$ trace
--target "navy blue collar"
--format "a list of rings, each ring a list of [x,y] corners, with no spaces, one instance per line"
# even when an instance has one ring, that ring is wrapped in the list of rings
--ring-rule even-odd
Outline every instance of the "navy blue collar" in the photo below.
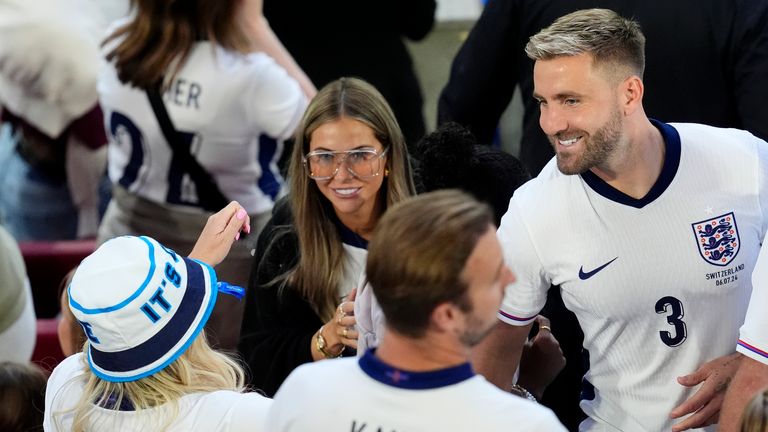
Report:
[[[415,372],[398,369],[383,362],[375,355],[375,349],[369,349],[359,360],[359,364],[364,373],[383,384],[399,388],[413,390],[422,390],[440,388],[456,384],[474,376],[474,372],[469,362],[460,365],[448,368],[424,372]]]
[[[333,211],[333,215],[332,219],[337,228],[342,241],[344,243],[348,245],[362,249],[367,249],[368,245],[368,241],[350,229],[341,222]]]
[[[596,192],[608,199],[618,203],[637,208],[641,208],[657,199],[666,190],[673,180],[677,172],[679,165],[681,153],[681,143],[679,133],[674,127],[650,118],[651,123],[660,131],[665,144],[665,158],[662,170],[659,177],[651,189],[643,198],[637,199],[627,195],[614,188],[604,181],[591,171],[587,171],[580,175],[586,184]]]
[[[123,397],[118,407],[117,402],[117,394],[112,393],[103,401],[101,401],[100,407],[106,409],[110,410],[125,411],[135,411],[135,408],[131,400],[125,394]],[[94,402],[98,405],[100,397]]]

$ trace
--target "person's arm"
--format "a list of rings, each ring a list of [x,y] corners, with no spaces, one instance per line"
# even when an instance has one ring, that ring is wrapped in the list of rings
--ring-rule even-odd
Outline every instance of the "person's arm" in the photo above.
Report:
[[[564,368],[567,362],[560,347],[559,342],[552,333],[550,321],[546,316],[539,315],[536,320],[538,324],[538,331],[532,339],[525,343],[520,360],[520,370],[517,384],[527,390],[540,402],[543,398],[543,394],[546,389]]]
[[[240,238],[240,232],[250,233],[250,221],[248,213],[238,202],[232,201],[223,209],[209,217],[189,257],[206,263],[212,266],[218,265],[227,255],[233,243]]]
[[[263,14],[262,2],[252,0],[244,2],[246,24],[254,41],[256,50],[265,52],[287,71],[289,75],[297,81],[307,99],[311,99],[317,92],[316,88],[309,78],[295,61],[279,40],[272,30]]]
[[[765,312],[765,308],[768,303],[768,243],[764,240],[752,277],[753,286],[750,300],[744,324],[741,328],[736,348],[745,357],[726,394],[720,419],[720,431],[733,432],[739,430],[739,422],[743,411],[748,402],[755,393],[768,385],[768,318]]]
[[[524,55],[522,51],[525,41],[519,41],[518,14],[514,6],[517,2],[513,0],[490,0],[453,61],[449,80],[439,97],[438,106],[438,124],[454,121],[470,129],[481,144],[491,144],[501,115],[510,103],[519,78],[518,61]]]
[[[516,194],[510,202],[509,209],[502,219],[497,235],[502,247],[505,262],[508,267],[514,270],[516,282],[506,287],[498,315],[499,321],[491,332],[473,351],[472,360],[476,370],[501,389],[508,391],[512,387],[514,374],[518,367],[524,345],[532,325],[545,302],[550,283],[547,279],[541,260],[535,251],[536,247],[519,208],[519,198]]]
[[[745,408],[754,395],[761,390],[768,387],[768,364],[759,362],[750,358],[745,358],[733,379],[726,394],[720,417],[719,431],[724,432],[738,432],[740,429],[740,420]]]
[[[669,417],[676,420],[687,415],[685,419],[673,425],[672,431],[677,432],[717,424],[725,393],[738,368],[743,356],[739,353],[734,353],[725,356],[719,357],[705,363],[692,373],[677,378],[678,383],[687,387],[701,386],[698,390],[689,398],[672,410]]]
[[[499,321],[494,328],[472,352],[472,364],[476,371],[502,390],[509,391],[514,383],[514,375],[520,361],[521,354],[532,325],[518,326],[512,325]]]

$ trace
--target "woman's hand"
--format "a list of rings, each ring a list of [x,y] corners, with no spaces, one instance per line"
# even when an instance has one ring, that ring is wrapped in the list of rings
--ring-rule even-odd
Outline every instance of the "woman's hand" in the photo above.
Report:
[[[539,330],[535,337],[527,342],[524,346],[520,365],[520,375],[518,381],[520,385],[529,391],[540,401],[546,388],[556,377],[564,367],[566,362],[558,341],[551,332],[550,320],[542,315],[538,315],[536,319],[539,325]]]
[[[240,232],[250,233],[250,220],[247,212],[238,202],[232,201],[225,208],[209,217],[189,257],[206,263],[212,266],[219,264],[225,258],[234,242],[240,238]]]
[[[354,303],[356,296],[357,288],[354,288],[350,293],[339,305],[334,316],[329,322],[324,325],[328,333],[327,338],[332,338],[327,342],[334,348],[340,350],[345,346],[355,349],[357,348],[358,332],[356,328],[356,319],[354,315]]]
[[[341,355],[345,347],[357,349],[357,344],[358,332],[356,328],[356,320],[354,316],[354,302],[357,290],[355,287],[350,293],[341,303],[336,309],[334,316],[320,328],[319,332],[325,342],[324,354],[317,349],[317,333],[312,341],[312,356],[315,361],[323,359],[327,357],[332,357]]]

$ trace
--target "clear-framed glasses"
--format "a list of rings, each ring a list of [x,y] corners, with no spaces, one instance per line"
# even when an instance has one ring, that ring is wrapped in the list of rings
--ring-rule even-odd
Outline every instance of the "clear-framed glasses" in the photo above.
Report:
[[[333,178],[338,172],[341,165],[345,164],[348,172],[354,176],[361,179],[367,179],[378,176],[381,172],[384,165],[382,159],[388,151],[388,148],[380,152],[372,148],[361,148],[351,150],[339,151],[317,150],[306,154],[303,158],[303,162],[309,177],[316,180],[325,180]]]

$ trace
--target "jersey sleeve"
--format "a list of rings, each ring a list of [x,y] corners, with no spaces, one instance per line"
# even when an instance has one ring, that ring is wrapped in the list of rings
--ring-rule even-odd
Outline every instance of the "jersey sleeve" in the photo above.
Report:
[[[768,245],[764,240],[752,277],[753,289],[745,321],[740,330],[740,335],[737,346],[737,351],[755,360],[768,365]]]
[[[291,136],[299,122],[307,106],[308,102],[296,80],[289,76],[287,72],[270,58],[266,58],[260,65],[258,72],[251,81],[249,88],[250,94],[244,98],[249,118],[253,119],[259,130],[274,138],[281,139],[286,139]]]
[[[502,246],[505,262],[515,275],[517,281],[507,287],[498,316],[501,321],[511,325],[523,326],[531,323],[544,306],[550,282],[547,277],[527,225],[514,198],[510,203],[509,209],[502,219],[497,235]]]

